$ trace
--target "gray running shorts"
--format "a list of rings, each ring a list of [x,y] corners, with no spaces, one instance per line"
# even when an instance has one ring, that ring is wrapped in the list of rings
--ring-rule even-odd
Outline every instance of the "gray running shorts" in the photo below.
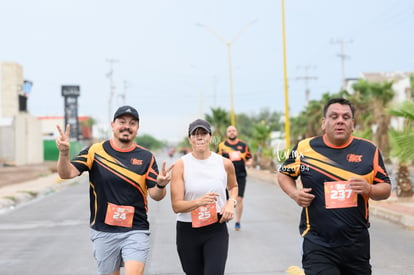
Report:
[[[129,261],[137,261],[145,263],[149,254],[150,238],[150,231],[145,231],[135,230],[123,233],[113,233],[98,231],[91,229],[91,239],[93,243],[93,254],[97,263],[98,273],[103,274],[107,274],[115,272],[124,266],[124,262]]]

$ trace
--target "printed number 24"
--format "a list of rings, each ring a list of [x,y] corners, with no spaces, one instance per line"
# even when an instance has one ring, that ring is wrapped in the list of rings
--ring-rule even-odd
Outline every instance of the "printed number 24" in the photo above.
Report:
[[[114,213],[113,218],[116,220],[124,220],[126,219],[126,215],[125,213],[115,212]]]

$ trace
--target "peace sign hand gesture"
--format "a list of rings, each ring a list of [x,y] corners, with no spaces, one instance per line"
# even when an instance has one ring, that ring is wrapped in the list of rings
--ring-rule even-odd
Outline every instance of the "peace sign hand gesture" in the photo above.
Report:
[[[161,186],[165,186],[170,182],[171,178],[171,174],[170,172],[174,166],[174,164],[170,165],[167,170],[166,167],[166,162],[164,161],[162,165],[162,169],[157,178],[157,184]]]
[[[56,139],[56,143],[58,150],[62,153],[68,153],[70,148],[70,127],[69,123],[66,127],[66,129],[64,133],[59,125],[56,125],[59,133],[59,135]]]

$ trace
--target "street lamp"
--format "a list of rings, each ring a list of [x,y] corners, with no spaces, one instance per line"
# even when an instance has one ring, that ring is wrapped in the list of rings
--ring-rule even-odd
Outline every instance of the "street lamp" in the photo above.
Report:
[[[204,28],[215,36],[222,42],[226,45],[227,49],[228,61],[229,77],[230,99],[230,113],[231,125],[235,126],[236,125],[235,120],[234,105],[233,86],[232,65],[231,50],[231,46],[240,36],[248,27],[257,21],[257,19],[254,19],[243,27],[240,30],[233,38],[232,40],[228,41],[227,41],[213,29],[203,24],[199,23],[196,24],[196,26]]]

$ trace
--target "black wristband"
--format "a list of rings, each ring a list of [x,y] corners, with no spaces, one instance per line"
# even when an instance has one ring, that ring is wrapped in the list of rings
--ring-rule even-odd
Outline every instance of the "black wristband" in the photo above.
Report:
[[[157,183],[156,185],[159,189],[163,189],[167,186],[166,185],[162,186]]]

